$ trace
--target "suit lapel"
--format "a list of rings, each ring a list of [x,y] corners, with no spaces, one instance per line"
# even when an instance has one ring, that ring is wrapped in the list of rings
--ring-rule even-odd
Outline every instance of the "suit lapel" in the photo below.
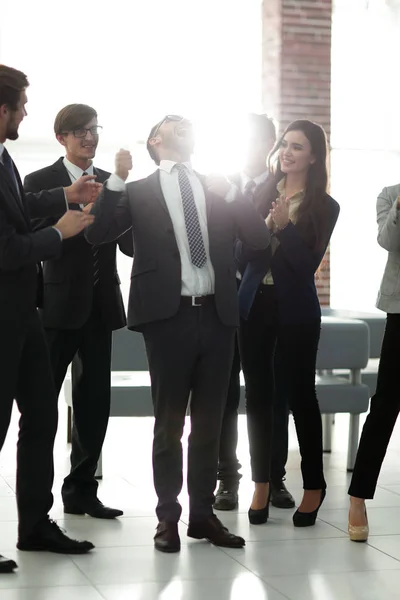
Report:
[[[72,184],[71,178],[68,171],[63,162],[63,156],[52,165],[52,171],[54,175],[54,186],[52,182],[49,189],[60,187],[68,187]],[[81,211],[80,204],[69,204],[69,210],[76,210]]]
[[[20,192],[21,196],[19,196],[13,180],[4,166],[0,162],[0,167],[3,180],[6,188],[12,196],[12,201],[10,195],[6,194],[6,198],[11,208],[14,209],[14,212],[19,215],[28,226],[30,226],[29,216],[27,213],[26,208],[24,204],[24,193],[22,188],[22,184],[20,179],[18,171],[14,163],[13,164],[17,182]]]
[[[93,174],[97,176],[96,181],[100,183],[104,183],[110,176],[110,173],[104,171],[93,167]]]
[[[271,203],[267,200],[266,196],[269,196],[270,184],[268,177],[267,180],[257,187],[255,191],[254,198],[254,205],[258,212],[265,218],[268,216],[269,210],[271,207]]]
[[[160,172],[161,171],[157,170],[147,178],[150,189],[152,193],[157,199],[160,204],[170,219],[170,214],[161,188],[160,179]],[[215,199],[215,196],[208,191],[206,187],[206,181],[204,176],[196,172],[195,172],[202,184],[204,189],[207,215],[207,219],[211,218],[210,217]]]
[[[161,188],[160,179],[160,172],[161,171],[157,170],[147,178],[149,185],[151,191],[167,214],[170,219],[170,216],[166,202]]]
[[[69,174],[63,162],[63,158],[62,157],[52,165],[52,171],[57,173],[57,186],[66,187],[71,186],[71,179]]]

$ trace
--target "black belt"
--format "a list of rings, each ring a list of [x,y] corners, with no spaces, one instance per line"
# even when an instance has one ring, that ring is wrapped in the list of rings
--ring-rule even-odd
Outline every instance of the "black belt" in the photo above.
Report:
[[[181,296],[181,306],[188,307],[199,307],[214,303],[215,295],[207,295],[205,296]]]

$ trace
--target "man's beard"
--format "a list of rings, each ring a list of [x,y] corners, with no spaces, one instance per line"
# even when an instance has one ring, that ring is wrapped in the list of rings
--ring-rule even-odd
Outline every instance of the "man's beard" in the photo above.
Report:
[[[163,143],[164,147],[182,154],[186,155],[186,154],[190,155],[193,151],[193,144],[190,140],[171,134],[173,135],[163,136]]]
[[[17,140],[19,136],[18,128],[19,127],[14,124],[16,123],[11,122],[10,124],[9,122],[6,132],[6,139],[13,140]]]

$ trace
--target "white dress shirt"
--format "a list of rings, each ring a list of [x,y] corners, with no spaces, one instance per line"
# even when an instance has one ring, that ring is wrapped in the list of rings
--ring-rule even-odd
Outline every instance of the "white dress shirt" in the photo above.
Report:
[[[79,167],[70,161],[66,157],[63,159],[63,163],[70,177],[72,183],[82,176],[84,172],[88,175],[94,175],[94,167],[92,162],[87,169],[83,170]],[[123,191],[125,188],[125,182],[119,176],[115,174],[111,174],[107,182],[107,188],[113,191]],[[83,208],[83,204],[80,204],[80,207]]]
[[[66,157],[63,159],[63,163],[68,172],[72,183],[82,176],[84,172],[88,175],[94,175],[93,166],[92,162],[87,169],[83,170],[79,167],[70,161]]]
[[[63,159],[63,163],[69,175],[72,184],[73,183],[82,176],[84,172],[88,175],[94,175],[93,166],[93,162],[87,169],[83,170],[79,167],[70,161],[66,157]],[[84,205],[79,203],[80,208],[82,209]]]
[[[195,267],[192,263],[184,216],[183,207],[178,178],[178,170],[174,168],[176,161],[162,160],[159,167],[160,171],[160,183],[164,198],[171,218],[181,260],[182,285],[181,292],[183,296],[201,296],[215,293],[215,273],[210,259],[205,192],[201,182],[193,170],[190,162],[183,163],[187,170],[187,175],[191,185],[198,214],[207,260],[206,264],[201,268]]]

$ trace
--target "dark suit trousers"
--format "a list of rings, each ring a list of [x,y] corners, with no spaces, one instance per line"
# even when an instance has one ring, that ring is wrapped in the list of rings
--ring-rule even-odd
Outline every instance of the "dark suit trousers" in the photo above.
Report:
[[[371,401],[370,411],[364,425],[361,437],[349,492],[351,496],[364,499],[373,499],[380,471],[395,424],[400,410],[400,401],[398,377],[400,345],[400,314],[388,314],[381,352],[378,375],[376,392]]]
[[[243,476],[238,472],[241,467],[236,454],[238,437],[238,411],[240,400],[240,375],[241,365],[238,341],[236,336],[234,357],[229,385],[226,405],[223,418],[220,441],[218,472],[218,479],[225,481],[238,481]],[[288,455],[288,428],[289,410],[286,402],[278,402],[275,394],[275,399],[273,411],[273,430],[271,472],[271,481],[278,483],[285,477],[286,472],[285,467]]]
[[[66,375],[68,366],[72,361],[72,393],[73,415],[71,463],[71,471],[64,481],[62,493],[64,503],[91,500],[96,497],[98,484],[95,478],[95,474],[107,429],[110,409],[111,347],[112,333],[103,323],[99,309],[94,299],[90,317],[81,329],[47,329],[46,334],[49,347],[57,394],[59,394]]]
[[[278,403],[288,404],[293,414],[300,450],[304,489],[321,489],[326,487],[323,471],[322,432],[321,417],[315,387],[315,369],[320,330],[320,320],[291,324],[280,323],[274,286],[261,286],[257,294],[248,320],[242,322],[240,330],[240,347],[246,386],[246,407],[253,481],[261,483],[271,481],[271,471],[274,397]]]
[[[28,536],[38,523],[46,518],[53,503],[52,488],[54,475],[53,462],[53,452],[54,440],[57,429],[57,398],[51,371],[50,361],[44,333],[37,310],[33,308],[27,314],[11,313],[1,322],[1,340],[2,348],[0,366],[0,383],[1,387],[0,410],[0,450],[3,446],[10,422],[13,403],[15,397],[21,416],[19,423],[19,435],[17,447],[17,485],[16,490],[19,519],[19,533],[21,537]]]
[[[201,307],[181,307],[175,317],[147,325],[143,330],[150,371],[155,420],[153,448],[153,462],[154,480],[158,501],[156,512],[159,520],[178,521],[181,514],[181,507],[177,499],[181,491],[183,482],[182,469],[182,449],[181,440],[189,398],[190,402],[191,431],[188,442],[188,490],[190,498],[190,520],[201,520],[211,516],[216,480],[220,432],[233,355],[235,329],[224,326],[219,319],[214,304],[210,303]]]
[[[235,335],[235,343],[234,354],[228,389],[227,399],[223,417],[220,439],[218,470],[218,479],[227,482],[238,481],[243,476],[238,472],[241,467],[237,457],[238,427],[238,411],[240,400],[240,374],[241,366],[237,335]]]

